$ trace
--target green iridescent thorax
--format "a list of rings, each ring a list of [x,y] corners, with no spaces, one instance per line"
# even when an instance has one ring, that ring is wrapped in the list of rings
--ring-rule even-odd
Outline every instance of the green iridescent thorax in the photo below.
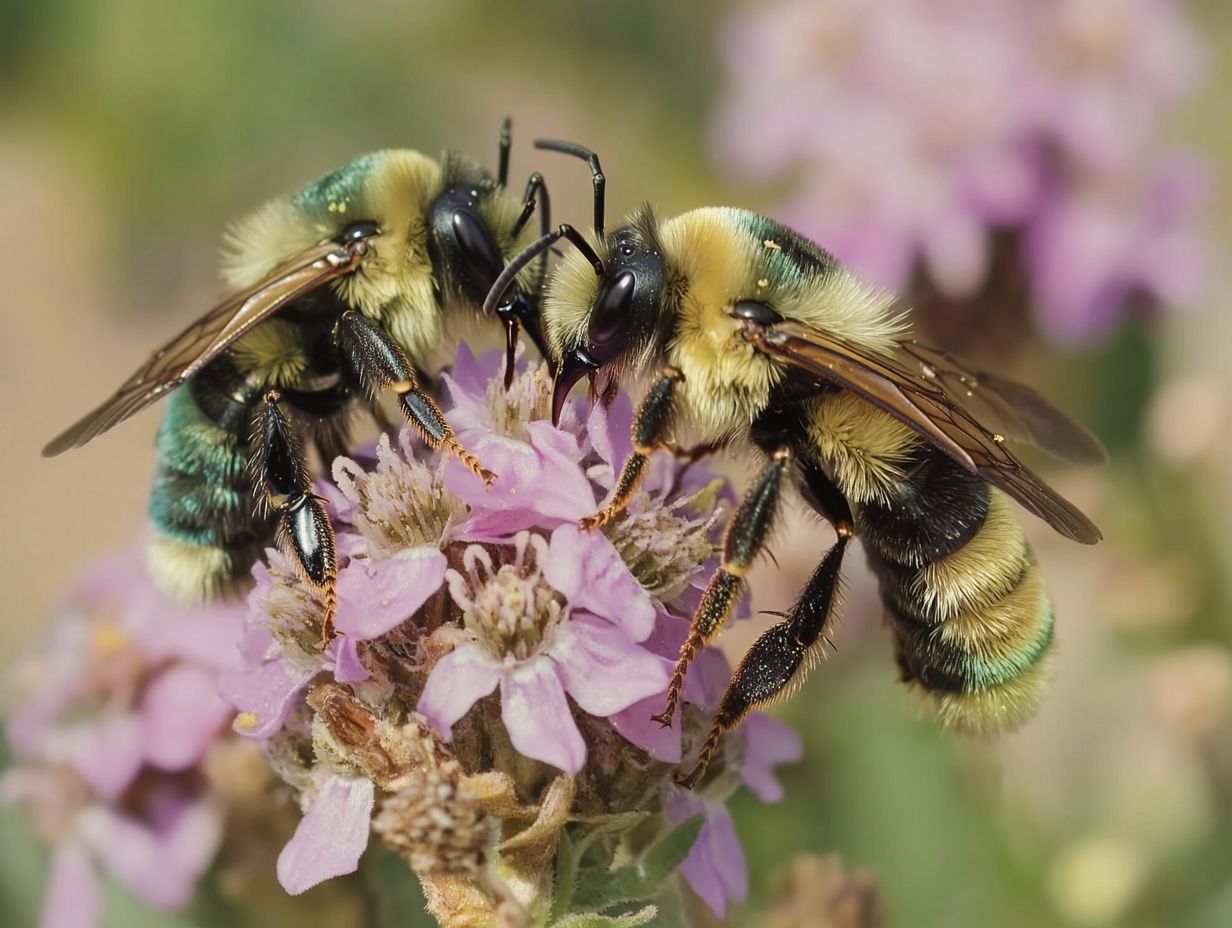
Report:
[[[808,239],[791,229],[767,217],[745,210],[733,210],[742,229],[758,243],[758,275],[772,285],[789,285],[805,279],[822,276],[831,271],[837,264],[833,257]]]
[[[386,157],[381,151],[358,156],[343,166],[328,173],[305,187],[292,198],[292,205],[316,222],[336,221],[339,217],[354,214],[358,205],[362,202],[364,185],[368,178]]]

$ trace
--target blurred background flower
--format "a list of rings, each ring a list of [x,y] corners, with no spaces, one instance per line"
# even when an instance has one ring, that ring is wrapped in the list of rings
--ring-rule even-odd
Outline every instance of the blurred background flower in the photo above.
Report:
[[[152,469],[152,412],[74,455],[45,463],[36,454],[45,439],[129,373],[137,358],[216,297],[214,254],[227,221],[362,151],[384,146],[464,149],[493,165],[499,117],[515,116],[514,175],[545,171],[559,218],[586,222],[590,187],[583,168],[528,148],[536,135],[574,137],[602,153],[612,216],[650,198],[665,215],[720,201],[771,212],[904,293],[932,337],[1041,388],[1101,434],[1113,457],[1103,472],[1048,471],[1049,480],[1096,515],[1108,541],[1079,551],[1032,523],[1027,528],[1057,604],[1058,680],[1036,721],[990,745],[942,735],[895,684],[889,643],[868,578],[853,560],[837,653],[778,714],[806,737],[802,763],[784,772],[785,801],[769,807],[742,793],[728,807],[749,867],[749,902],[727,906],[729,924],[788,923],[803,897],[817,911],[843,897],[848,921],[924,926],[1177,925],[1211,928],[1232,923],[1232,542],[1232,428],[1226,272],[1232,132],[1224,101],[1232,82],[1232,12],[1223,0],[886,0],[873,15],[855,0],[590,4],[549,0],[528,6],[368,0],[346,15],[321,0],[226,6],[207,0],[82,4],[12,0],[0,9],[0,298],[12,349],[0,369],[6,431],[5,635],[0,665],[26,650],[85,557],[121,547],[139,525]],[[271,809],[246,757],[227,739],[205,762],[237,789],[225,808],[268,815],[264,837],[233,852],[225,879],[264,899],[270,925],[301,923],[307,911],[331,925],[406,924],[421,900],[369,911],[333,881],[308,892],[298,910],[244,875],[269,871],[296,818]],[[22,815],[0,808],[0,924],[35,925],[47,858]],[[825,530],[797,517],[752,576],[754,609],[785,609],[828,541]],[[200,925],[200,915],[148,914],[103,884],[105,925]],[[58,873],[116,872],[90,850],[59,859]],[[755,618],[727,636],[733,654],[770,620]],[[843,863],[822,866],[806,854],[837,854]],[[801,879],[834,888],[808,895]]]

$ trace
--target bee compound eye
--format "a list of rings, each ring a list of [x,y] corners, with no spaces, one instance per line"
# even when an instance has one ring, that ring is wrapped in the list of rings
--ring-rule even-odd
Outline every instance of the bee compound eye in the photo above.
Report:
[[[631,322],[630,316],[636,285],[636,277],[632,271],[623,271],[603,287],[596,301],[588,326],[588,337],[593,349],[602,354],[609,355],[615,352],[603,350],[614,347]]]
[[[468,209],[460,208],[454,210],[451,219],[451,224],[454,236],[465,261],[483,287],[490,287],[496,280],[504,268],[504,262],[493,238],[487,227],[480,218]]]
[[[336,238],[339,243],[346,244],[367,240],[380,234],[380,229],[376,222],[368,220],[360,220],[348,224]]]

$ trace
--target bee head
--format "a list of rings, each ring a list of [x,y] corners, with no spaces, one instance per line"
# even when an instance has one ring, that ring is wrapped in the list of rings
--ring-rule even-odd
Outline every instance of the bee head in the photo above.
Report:
[[[656,223],[648,207],[638,212],[629,223],[608,234],[604,229],[605,180],[597,154],[575,143],[551,140],[536,140],[536,148],[559,151],[585,160],[591,169],[594,188],[594,232],[591,240],[570,225],[563,225],[530,245],[507,266],[485,300],[485,312],[494,312],[522,269],[562,238],[574,247],[566,252],[543,293],[543,333],[554,370],[553,421],[557,421],[571,389],[585,376],[594,384],[597,373],[604,372],[612,386],[624,368],[631,367],[653,347],[664,287],[663,250],[658,240]]]
[[[563,262],[544,297],[545,328],[556,369],[553,402],[554,419],[558,417],[571,390],[584,377],[593,378],[603,371],[609,384],[618,381],[621,373],[636,366],[654,342],[660,316],[664,280],[663,253],[654,234],[654,222],[648,210],[641,211],[631,223],[608,234],[603,241],[603,274],[597,275],[581,261]]]

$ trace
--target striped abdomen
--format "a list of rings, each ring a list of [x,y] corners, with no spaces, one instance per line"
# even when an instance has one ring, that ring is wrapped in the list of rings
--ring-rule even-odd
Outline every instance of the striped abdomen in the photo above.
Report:
[[[944,724],[970,731],[991,731],[1023,722],[1036,707],[1048,674],[1053,628],[1051,605],[1008,497],[924,442],[905,424],[849,393],[835,390],[811,399],[805,410],[810,443],[828,464],[838,488],[856,511],[857,532],[880,583],[904,679],[922,688]]]
[[[223,358],[169,396],[156,442],[158,465],[149,506],[149,517],[155,531],[149,550],[149,569],[158,588],[179,601],[202,601],[226,589],[239,576],[246,574],[270,534],[267,520],[254,515],[254,498],[246,469],[254,393]]]
[[[937,451],[917,445],[904,478],[880,500],[864,503],[858,521],[870,563],[879,578],[882,596],[895,637],[898,659],[904,678],[926,691],[942,723],[965,731],[984,732],[1015,726],[1033,714],[1049,674],[1054,619],[1047,593],[1009,498]]]

